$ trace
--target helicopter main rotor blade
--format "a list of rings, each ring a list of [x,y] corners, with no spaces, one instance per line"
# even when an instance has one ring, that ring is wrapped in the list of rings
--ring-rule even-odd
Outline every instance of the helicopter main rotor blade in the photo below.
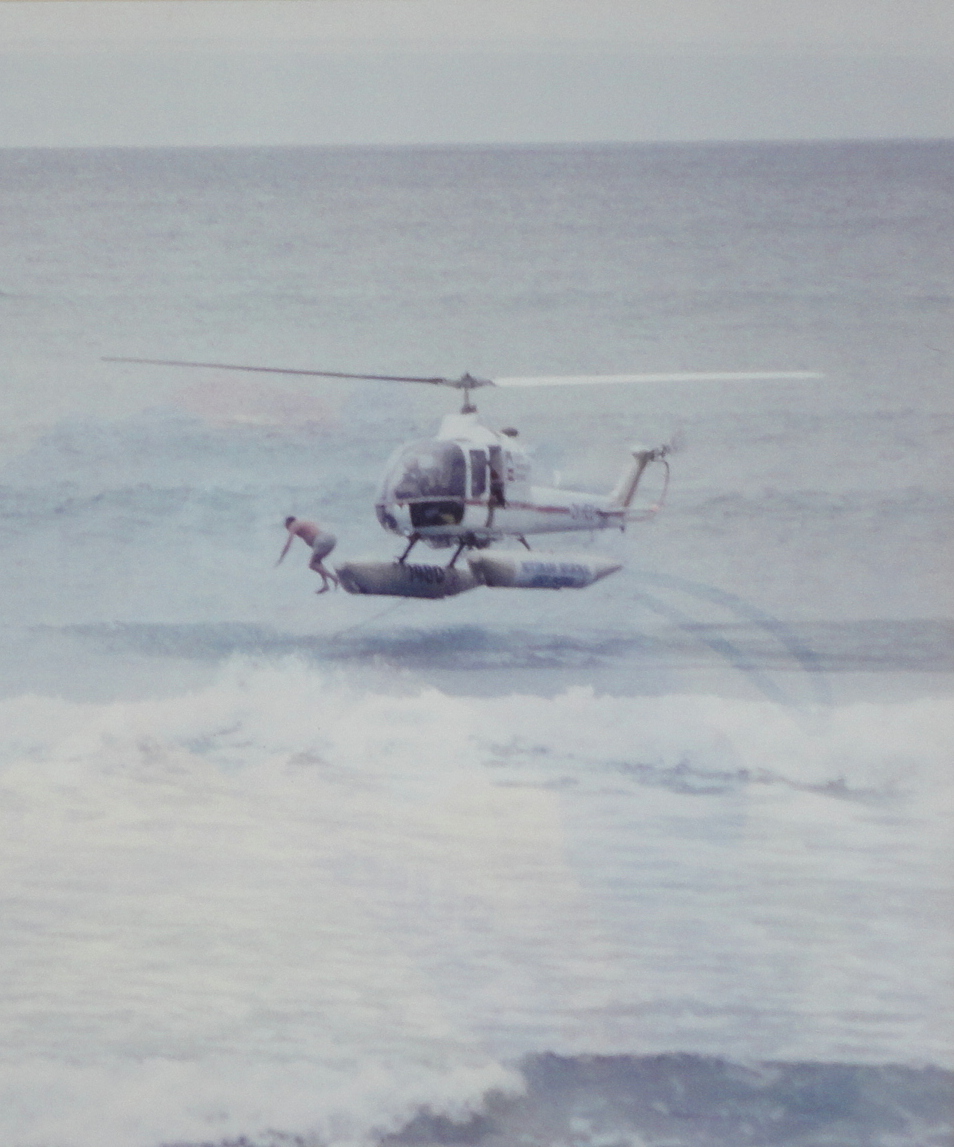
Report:
[[[490,379],[475,377],[467,373],[458,378],[366,374],[222,363],[107,356],[102,361],[196,368],[203,368],[328,378],[421,383],[468,390],[489,386],[502,388],[562,385],[675,383],[708,381],[717,382],[794,380],[820,379],[825,376],[818,372],[805,371],[715,372],[685,372],[634,374],[507,376]]]
[[[438,377],[397,376],[370,374],[359,374],[302,369],[283,368],[217,363],[104,356],[103,361],[186,367],[210,368],[262,373],[274,373],[288,375],[299,375],[346,379],[414,382],[455,387],[460,385],[459,381]]]
[[[492,384],[498,387],[538,387],[554,385],[626,384],[674,383],[707,381],[718,382],[795,380],[821,379],[822,373],[810,371],[763,371],[759,372],[688,372],[648,374],[558,375],[495,378]]]

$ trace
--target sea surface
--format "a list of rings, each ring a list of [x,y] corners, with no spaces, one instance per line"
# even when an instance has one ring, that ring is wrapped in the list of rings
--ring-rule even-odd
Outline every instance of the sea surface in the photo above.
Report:
[[[501,1147],[940,1147],[952,1143],[954,823],[954,143],[379,149],[0,150],[0,1142],[6,1147],[349,1147],[462,1143]],[[674,384],[477,392],[481,416],[533,443],[535,475],[577,490],[610,489],[633,443],[679,440],[665,512],[612,537],[577,533],[555,545],[618,557],[624,568],[586,590],[478,590],[444,602],[320,595],[302,544],[276,569],[287,514],[315,518],[339,538],[332,560],[397,553],[371,508],[384,461],[398,443],[428,434],[459,395],[434,388],[103,362],[109,355],[411,375],[819,370],[821,381]]]

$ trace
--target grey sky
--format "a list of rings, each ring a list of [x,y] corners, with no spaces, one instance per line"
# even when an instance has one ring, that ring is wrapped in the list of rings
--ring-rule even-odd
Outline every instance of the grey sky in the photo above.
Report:
[[[947,0],[504,0],[0,0],[0,145],[57,145],[565,142],[593,140],[927,137],[954,136],[954,4]]]

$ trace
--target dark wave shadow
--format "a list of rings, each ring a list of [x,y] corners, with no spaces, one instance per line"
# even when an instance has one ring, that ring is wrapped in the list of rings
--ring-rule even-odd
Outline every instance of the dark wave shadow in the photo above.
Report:
[[[215,662],[234,656],[280,657],[293,655],[322,664],[381,661],[396,667],[484,670],[535,668],[605,668],[630,660],[672,669],[697,667],[724,661],[748,673],[763,675],[770,671],[806,671],[806,655],[796,658],[773,630],[744,621],[721,624],[695,621],[688,613],[641,593],[640,603],[651,604],[672,624],[655,629],[604,630],[570,634],[526,628],[495,629],[487,626],[401,627],[319,635],[290,634],[267,626],[232,622],[177,624],[125,623],[60,626],[56,631],[82,640],[99,652]],[[786,626],[787,639],[810,651],[810,672],[923,671],[954,672],[954,622],[927,619],[907,621],[812,622]]]
[[[438,1147],[455,1144],[495,1147],[571,1143],[579,1145],[649,1143],[678,1147],[811,1147],[825,1143],[845,1147],[868,1147],[889,1142],[897,1147],[937,1147],[949,1141],[954,1073],[939,1068],[814,1062],[738,1064],[719,1058],[688,1054],[645,1056],[562,1056],[545,1054],[528,1057],[521,1066],[528,1088],[522,1097],[488,1094],[481,1110],[458,1121],[424,1109],[399,1132],[380,1138],[381,1147]]]
[[[280,657],[294,655],[323,664],[376,661],[412,669],[437,668],[454,669],[585,668],[603,665],[643,651],[650,653],[656,643],[644,634],[595,634],[584,637],[516,630],[495,630],[475,625],[429,628],[412,627],[335,635],[291,635],[262,625],[224,623],[174,624],[123,623],[64,626],[62,631],[90,643],[99,653],[137,655],[217,662],[232,656]]]

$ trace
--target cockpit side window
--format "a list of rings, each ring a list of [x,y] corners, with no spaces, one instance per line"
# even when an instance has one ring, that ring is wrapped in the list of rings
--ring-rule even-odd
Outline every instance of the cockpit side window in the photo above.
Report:
[[[487,486],[487,459],[483,450],[470,450],[471,488],[471,496],[478,499],[485,493]]]
[[[466,485],[466,462],[462,449],[454,443],[428,440],[410,445],[401,455],[396,466],[392,497],[395,501],[402,502],[425,498],[464,498]]]

